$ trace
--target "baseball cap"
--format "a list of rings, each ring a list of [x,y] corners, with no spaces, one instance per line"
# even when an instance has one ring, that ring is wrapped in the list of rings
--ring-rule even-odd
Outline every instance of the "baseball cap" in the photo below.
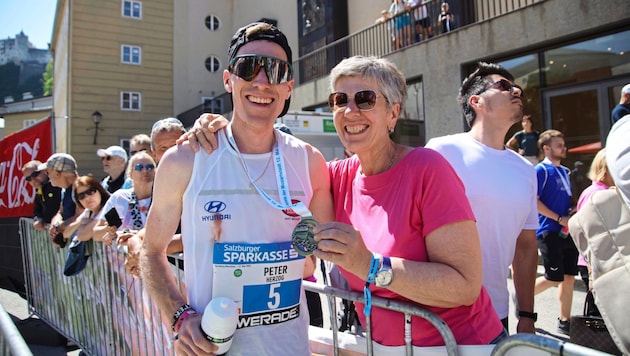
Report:
[[[228,51],[228,63],[231,63],[240,48],[244,45],[252,41],[263,40],[274,42],[283,48],[287,57],[287,62],[292,63],[292,52],[285,35],[276,27],[270,24],[262,22],[254,22],[240,28],[233,36]],[[278,117],[284,116],[288,110],[290,105],[290,98],[285,101],[285,104],[283,110]]]
[[[46,163],[43,163],[38,166],[38,171],[49,169],[56,171],[65,172],[75,172],[77,169],[77,164],[75,160],[71,155],[64,153],[57,153],[52,155],[47,159]]]
[[[114,145],[104,149],[98,149],[96,153],[100,157],[113,156],[117,156],[122,158],[127,162],[128,157],[126,151],[120,146]]]
[[[626,204],[630,207],[630,143],[627,141],[630,136],[630,114],[625,116],[614,124],[607,138],[606,145],[606,159],[609,172],[613,179]]]
[[[630,84],[628,84],[623,87],[621,92],[624,94],[630,94]]]

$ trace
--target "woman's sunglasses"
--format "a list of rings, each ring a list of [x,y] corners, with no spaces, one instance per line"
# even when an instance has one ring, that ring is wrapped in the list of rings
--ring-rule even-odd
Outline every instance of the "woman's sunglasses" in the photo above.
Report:
[[[503,79],[502,79],[493,83],[482,91],[480,94],[490,89],[498,89],[502,91],[507,91],[514,96],[514,92],[515,88],[519,90],[520,93],[519,96],[521,99],[524,98],[524,93],[523,88],[518,85],[514,84],[507,80]]]
[[[293,76],[291,64],[284,60],[274,57],[259,55],[248,55],[236,56],[229,64],[228,71],[247,81],[252,81],[258,74],[263,66],[270,84],[273,85],[284,83],[291,80]]]
[[[349,97],[346,93],[340,92],[334,92],[330,94],[328,99],[328,103],[332,110],[335,111],[339,109],[347,106],[349,100],[354,99],[355,105],[362,111],[368,111],[374,109],[377,99],[382,96],[377,95],[375,91],[371,90],[364,90],[356,92],[353,97]]]
[[[32,172],[29,176],[25,177],[25,179],[28,183],[29,182],[36,177],[42,172],[40,171],[36,171]]]
[[[134,170],[137,171],[141,171],[144,169],[145,169],[150,172],[154,170],[155,166],[152,164],[147,164],[145,165],[141,164],[137,164],[134,166]]]
[[[77,200],[82,200],[87,196],[91,196],[97,192],[98,191],[94,188],[91,188],[83,192],[79,193],[76,194]]]

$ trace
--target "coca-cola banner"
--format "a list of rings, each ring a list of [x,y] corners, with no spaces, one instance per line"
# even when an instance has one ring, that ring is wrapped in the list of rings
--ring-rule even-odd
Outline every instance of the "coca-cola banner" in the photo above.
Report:
[[[49,118],[33,126],[10,135],[0,141],[0,217],[33,216],[33,206],[36,193],[34,188],[26,181],[22,174],[21,169],[24,164],[32,160],[38,160],[44,163],[52,153],[52,142],[51,119]]]

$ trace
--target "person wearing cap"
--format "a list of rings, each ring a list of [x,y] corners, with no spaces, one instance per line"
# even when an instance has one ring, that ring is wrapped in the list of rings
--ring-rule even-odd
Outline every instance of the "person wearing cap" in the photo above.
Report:
[[[627,316],[627,297],[630,293],[630,146],[630,115],[626,115],[613,126],[606,140],[606,162],[610,176],[616,187],[596,192],[586,199],[578,212],[569,219],[569,231],[577,247],[591,266],[593,292],[596,304],[615,343],[619,349],[619,354],[630,355],[630,320]]]
[[[76,160],[70,155],[65,153],[55,153],[49,157],[47,161],[39,166],[38,170],[46,170],[52,186],[62,188],[61,205],[58,214],[51,219],[51,224],[49,228],[49,235],[53,244],[59,247],[64,247],[68,239],[63,238],[62,234],[66,227],[76,219],[80,212],[72,196],[73,189],[72,187],[74,182],[78,177]]]
[[[630,84],[626,84],[622,89],[619,104],[614,107],[611,113],[611,124],[613,125],[623,117],[630,114]]]
[[[132,183],[130,179],[126,178],[125,173],[125,169],[128,158],[126,151],[121,146],[114,145],[104,149],[97,149],[97,155],[102,159],[103,170],[109,175],[101,181],[104,188],[110,193],[112,193],[122,188],[127,189],[131,187]]]
[[[38,170],[39,166],[43,164],[37,160],[33,160],[26,163],[22,168],[22,172],[25,179],[36,191],[36,195],[34,203],[34,216],[33,225],[35,229],[41,231],[46,230],[52,219],[57,213],[59,209],[61,200],[61,188],[52,186],[47,174],[46,170]]]
[[[232,340],[230,354],[247,355],[310,355],[308,336],[308,311],[301,281],[309,259],[296,254],[291,247],[291,232],[302,219],[312,215],[319,223],[332,220],[332,205],[326,162],[317,149],[292,136],[279,133],[273,127],[275,119],[286,114],[293,87],[292,54],[285,35],[272,24],[252,23],[238,30],[233,37],[228,51],[229,67],[223,73],[223,82],[233,101],[233,117],[227,128],[218,134],[217,148],[213,153],[200,152],[196,154],[187,143],[173,147],[162,157],[156,176],[154,200],[148,216],[146,235],[141,254],[141,275],[149,292],[164,312],[171,317],[171,325],[178,338],[175,342],[175,352],[180,355],[209,354],[218,348],[205,338],[201,328],[202,312],[213,297],[230,297],[239,305],[241,327],[237,329]],[[166,251],[181,217],[184,256],[186,296],[180,292],[169,266]],[[248,278],[238,278],[226,264],[231,264]],[[239,262],[225,259],[235,255],[245,258]],[[261,255],[265,263],[251,259]],[[241,253],[237,251],[257,251],[261,253]],[[283,340],[276,342],[280,334]]]

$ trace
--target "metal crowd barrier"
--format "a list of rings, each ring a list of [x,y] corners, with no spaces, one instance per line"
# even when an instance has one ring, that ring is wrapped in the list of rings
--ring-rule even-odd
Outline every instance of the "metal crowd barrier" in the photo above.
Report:
[[[5,355],[33,356],[33,355],[17,328],[2,305],[0,303],[0,354]]]
[[[162,314],[143,286],[142,280],[126,274],[124,267],[124,252],[100,243],[93,243],[93,251],[86,268],[77,275],[69,277],[63,275],[67,249],[58,249],[52,245],[46,232],[33,230],[32,219],[21,218],[20,227],[29,310],[76,344],[88,355],[174,355],[170,322]],[[411,316],[418,316],[426,319],[436,327],[445,341],[444,353],[457,356],[460,351],[452,333],[444,321],[431,311],[413,305],[373,296],[373,306],[399,311],[405,315],[405,325],[401,325],[405,334],[405,355],[412,355],[415,347],[411,346]],[[331,330],[311,327],[315,332],[332,334],[332,354],[350,353],[340,349],[339,338],[348,334],[338,332],[336,307],[338,298],[355,301],[363,301],[363,294],[304,281],[304,289],[326,295],[328,302]],[[546,338],[540,336],[536,339],[522,339],[520,335],[513,335],[498,345],[492,354],[501,355],[514,346],[528,346],[548,351],[553,354],[576,355],[593,355],[594,350],[567,343],[551,345]],[[373,355],[370,320],[365,326],[366,336],[357,335],[365,349],[357,353]],[[15,338],[11,331],[5,332],[4,320],[0,319],[4,340],[7,334],[12,342]],[[177,268],[172,268],[180,285],[184,278]],[[27,347],[15,341],[16,354],[29,354],[20,352],[20,347]],[[312,334],[309,341],[313,344]]]

